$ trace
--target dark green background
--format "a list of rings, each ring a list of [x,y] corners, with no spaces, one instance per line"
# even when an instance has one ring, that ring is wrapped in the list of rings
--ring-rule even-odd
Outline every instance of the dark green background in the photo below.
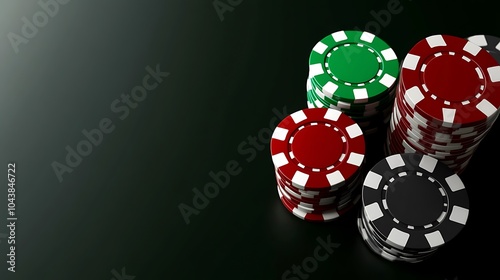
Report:
[[[308,54],[317,41],[328,34],[341,29],[364,28],[369,22],[376,22],[374,13],[387,9],[387,1],[243,1],[220,18],[211,0],[203,1],[73,1],[59,6],[59,10],[37,34],[15,52],[7,36],[10,31],[21,35],[22,17],[31,18],[42,7],[35,1],[1,1],[0,6],[0,156],[4,177],[9,162],[17,163],[17,273],[7,273],[8,245],[5,238],[0,239],[0,279],[111,279],[124,268],[127,275],[137,280],[150,279],[280,279],[284,272],[313,254],[319,236],[341,245],[310,275],[309,279],[466,279],[498,271],[493,263],[498,249],[498,234],[491,229],[498,217],[496,165],[485,163],[499,156],[497,124],[483,142],[463,176],[471,201],[469,222],[460,235],[426,262],[412,265],[387,262],[367,249],[357,231],[354,212],[332,223],[316,224],[300,220],[288,212],[278,200],[268,144],[254,148],[254,157],[237,149],[251,137],[269,134],[273,108],[291,113],[306,106],[305,84]],[[379,30],[371,29],[392,46],[400,59],[419,40],[429,35],[444,33],[464,37],[477,34],[500,35],[498,12],[489,5],[476,0],[459,7],[456,1],[432,1],[440,4],[425,4],[420,1],[400,0],[401,13],[393,14]],[[76,168],[59,182],[51,166],[54,161],[64,163],[67,145],[74,147],[83,139],[82,130],[95,129],[102,118],[110,118],[116,127]],[[193,188],[199,189],[212,180],[208,173],[223,170],[229,161],[237,161],[242,171],[197,215],[192,215],[188,226],[177,208],[182,202],[192,206]],[[111,102],[141,83],[148,65],[154,67],[171,74],[122,121],[110,108]],[[0,194],[0,237],[6,233],[7,181],[3,179]],[[379,154],[381,138],[372,141],[370,161],[374,162]],[[493,250],[493,257],[485,256]]]

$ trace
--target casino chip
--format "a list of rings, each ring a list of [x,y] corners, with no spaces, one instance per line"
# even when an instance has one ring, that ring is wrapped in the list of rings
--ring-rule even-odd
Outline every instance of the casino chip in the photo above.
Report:
[[[419,153],[428,155],[440,160],[459,174],[465,170],[476,149],[487,134],[499,115],[500,99],[500,65],[488,51],[465,39],[449,35],[432,35],[416,43],[403,60],[389,122],[386,146],[387,155],[402,153]],[[483,43],[479,36],[471,39],[479,44]],[[492,41],[488,37],[484,37],[487,43]]]
[[[378,131],[380,127],[385,127],[389,120],[395,93],[395,87],[399,72],[399,61],[394,51],[385,41],[371,33],[364,31],[347,30],[334,32],[320,40],[312,49],[309,59],[309,76],[306,82],[307,102],[308,108],[330,108],[338,110],[348,115],[359,124],[365,135],[369,135]]]
[[[361,207],[357,223],[360,234],[367,245],[372,251],[388,260],[414,263],[422,261],[430,257],[440,248],[449,243],[459,234],[466,224],[469,212],[469,200],[466,188],[458,174],[445,164],[430,156],[414,153],[404,153],[389,156],[376,163],[368,172],[363,182],[361,193]]]
[[[351,209],[356,205],[360,198],[361,172],[365,162],[365,140],[363,132],[357,123],[348,116],[340,111],[328,108],[307,108],[293,113],[284,118],[277,126],[272,135],[270,148],[277,184],[277,190],[281,201],[287,210],[303,220],[323,222],[335,220]]]
[[[491,54],[500,65],[500,37],[498,37],[490,35],[475,35],[467,38],[469,41],[481,47]]]

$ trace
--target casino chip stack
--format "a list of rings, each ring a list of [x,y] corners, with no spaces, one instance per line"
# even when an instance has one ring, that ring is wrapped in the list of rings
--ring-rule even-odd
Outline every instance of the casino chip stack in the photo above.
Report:
[[[361,169],[365,161],[365,140],[361,128],[347,115],[337,110],[326,108],[308,108],[293,113],[282,120],[274,130],[270,145],[270,149],[277,179],[277,190],[282,203],[294,215],[304,220],[318,222],[325,222],[334,220],[350,210],[359,200],[362,180]]]
[[[307,108],[329,108],[336,109],[348,115],[358,123],[365,135],[375,133],[381,127],[386,127],[391,113],[394,96],[394,91],[399,72],[399,61],[394,51],[388,44],[378,37],[368,32],[347,30],[335,32],[325,37],[314,46],[309,56],[309,75],[306,86],[307,94]]]
[[[447,35],[432,35],[414,45],[404,59],[400,73],[393,110],[391,116],[386,146],[386,154],[393,154],[411,152],[417,152],[437,158],[459,174],[464,171],[474,152],[497,118],[500,105],[500,65],[487,51],[463,38]]]
[[[375,164],[365,177],[362,188],[362,205],[357,222],[359,231],[364,241],[372,251],[388,260],[414,263],[422,261],[430,257],[440,248],[451,241],[459,234],[467,222],[469,211],[469,198],[465,187],[460,177],[451,168],[432,157],[416,153],[407,153],[388,156]]]

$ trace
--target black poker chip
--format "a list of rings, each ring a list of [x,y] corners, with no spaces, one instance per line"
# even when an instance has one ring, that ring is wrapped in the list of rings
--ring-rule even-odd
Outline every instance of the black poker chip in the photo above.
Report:
[[[365,231],[364,239],[372,250],[375,246],[377,254],[382,255],[387,259],[410,262],[417,262],[425,259],[458,235],[466,224],[469,212],[469,200],[466,188],[461,179],[454,171],[445,164],[430,156],[417,153],[392,154],[375,164],[368,172],[362,185],[362,207],[358,223],[361,232]]]

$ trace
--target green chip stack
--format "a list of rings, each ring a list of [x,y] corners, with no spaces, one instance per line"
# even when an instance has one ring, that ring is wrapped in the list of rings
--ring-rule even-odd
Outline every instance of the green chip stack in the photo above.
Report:
[[[310,54],[309,61],[309,76],[307,80],[307,107],[312,108],[332,108],[343,112],[356,121],[366,135],[372,134],[381,130],[385,131],[385,127],[390,119],[395,93],[395,87],[399,72],[399,61],[394,51],[385,41],[371,33],[364,31],[347,30],[333,33],[325,37],[315,45]]]

